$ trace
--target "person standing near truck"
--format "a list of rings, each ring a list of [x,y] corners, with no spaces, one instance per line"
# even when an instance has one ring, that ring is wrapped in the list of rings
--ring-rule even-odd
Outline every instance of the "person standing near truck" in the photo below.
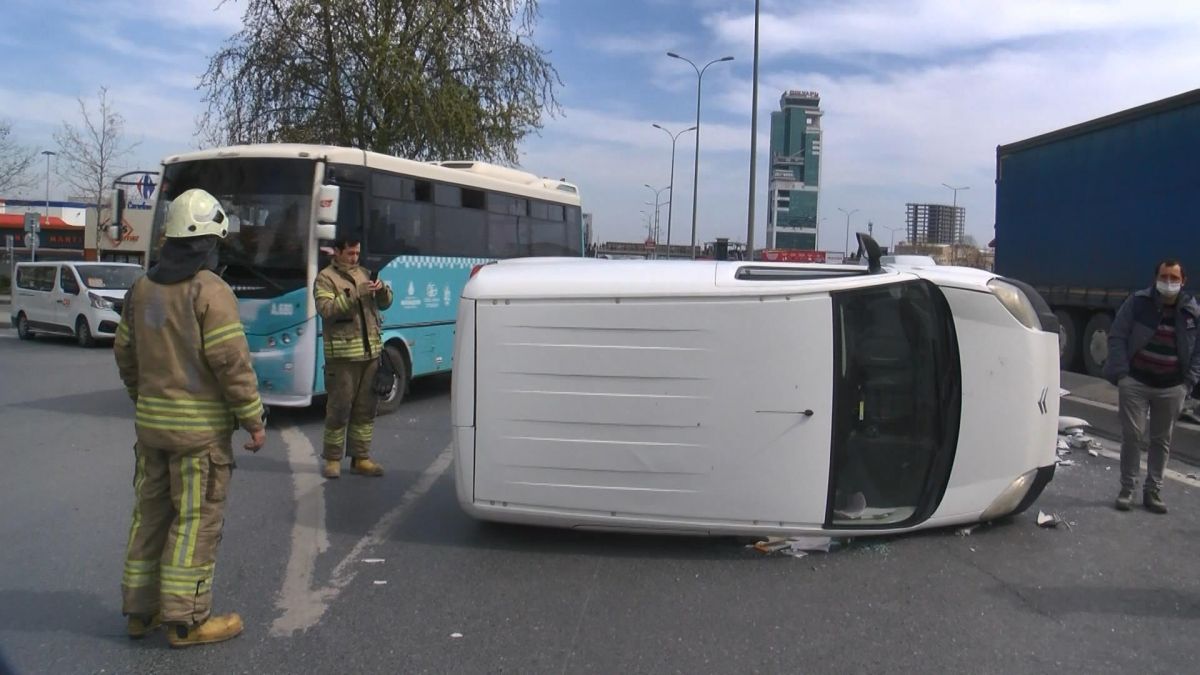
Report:
[[[1172,432],[1186,396],[1200,380],[1200,351],[1196,347],[1197,326],[1200,321],[1200,303],[1181,289],[1186,281],[1184,266],[1176,259],[1164,259],[1156,266],[1155,285],[1134,293],[1124,301],[1112,324],[1108,336],[1108,357],[1104,366],[1104,377],[1119,388],[1119,413],[1122,431],[1120,490],[1114,506],[1121,511],[1129,511],[1140,470],[1141,451],[1147,450],[1147,473],[1143,489],[1143,506],[1153,513],[1166,514],[1167,508],[1161,496],[1163,476],[1169,455]]]

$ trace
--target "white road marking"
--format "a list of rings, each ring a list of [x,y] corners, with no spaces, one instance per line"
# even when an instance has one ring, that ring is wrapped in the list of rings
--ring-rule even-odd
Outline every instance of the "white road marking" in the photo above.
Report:
[[[291,550],[284,581],[277,602],[277,608],[283,612],[272,625],[270,633],[275,637],[287,637],[315,626],[338,595],[359,573],[354,564],[370,549],[384,542],[389,532],[402,521],[413,504],[425,495],[452,463],[452,447],[445,448],[425,470],[413,486],[405,492],[396,506],[385,514],[355,545],[333,570],[329,583],[318,587],[313,580],[316,557],[329,548],[325,524],[324,485],[327,481],[320,476],[316,452],[309,440],[294,427],[285,427],[281,434],[288,447],[288,458],[293,478],[294,493],[297,506],[296,520],[292,530]]]

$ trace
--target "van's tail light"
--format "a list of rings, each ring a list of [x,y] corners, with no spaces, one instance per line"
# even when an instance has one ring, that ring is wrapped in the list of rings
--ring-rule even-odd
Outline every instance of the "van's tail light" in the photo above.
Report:
[[[477,264],[473,266],[470,272],[469,278],[473,278],[481,269],[487,265],[494,263],[492,262]]]

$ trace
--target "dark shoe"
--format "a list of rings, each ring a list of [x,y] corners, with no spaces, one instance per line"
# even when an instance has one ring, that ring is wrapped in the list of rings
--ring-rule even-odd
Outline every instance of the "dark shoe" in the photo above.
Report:
[[[161,626],[161,614],[157,613],[150,617],[135,615],[130,615],[127,620],[127,630],[128,636],[132,639],[142,639]]]
[[[1132,508],[1133,489],[1121,489],[1116,500],[1115,506],[1117,510],[1124,511],[1128,511]]]
[[[1167,513],[1167,508],[1157,491],[1146,490],[1143,496],[1143,505],[1147,510],[1157,514],[1163,514]]]

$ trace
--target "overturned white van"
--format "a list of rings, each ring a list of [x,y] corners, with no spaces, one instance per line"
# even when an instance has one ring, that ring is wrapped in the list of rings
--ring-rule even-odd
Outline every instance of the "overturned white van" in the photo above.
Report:
[[[1059,383],[1057,330],[1052,313],[1030,287],[983,271],[945,266],[902,271],[879,266],[877,256],[871,266],[742,262],[566,260],[508,261],[485,266],[468,282],[460,305],[452,393],[457,495],[467,513],[488,520],[592,529],[710,534],[819,534],[860,536],[997,519],[1026,509],[1052,478],[1055,466]]]

